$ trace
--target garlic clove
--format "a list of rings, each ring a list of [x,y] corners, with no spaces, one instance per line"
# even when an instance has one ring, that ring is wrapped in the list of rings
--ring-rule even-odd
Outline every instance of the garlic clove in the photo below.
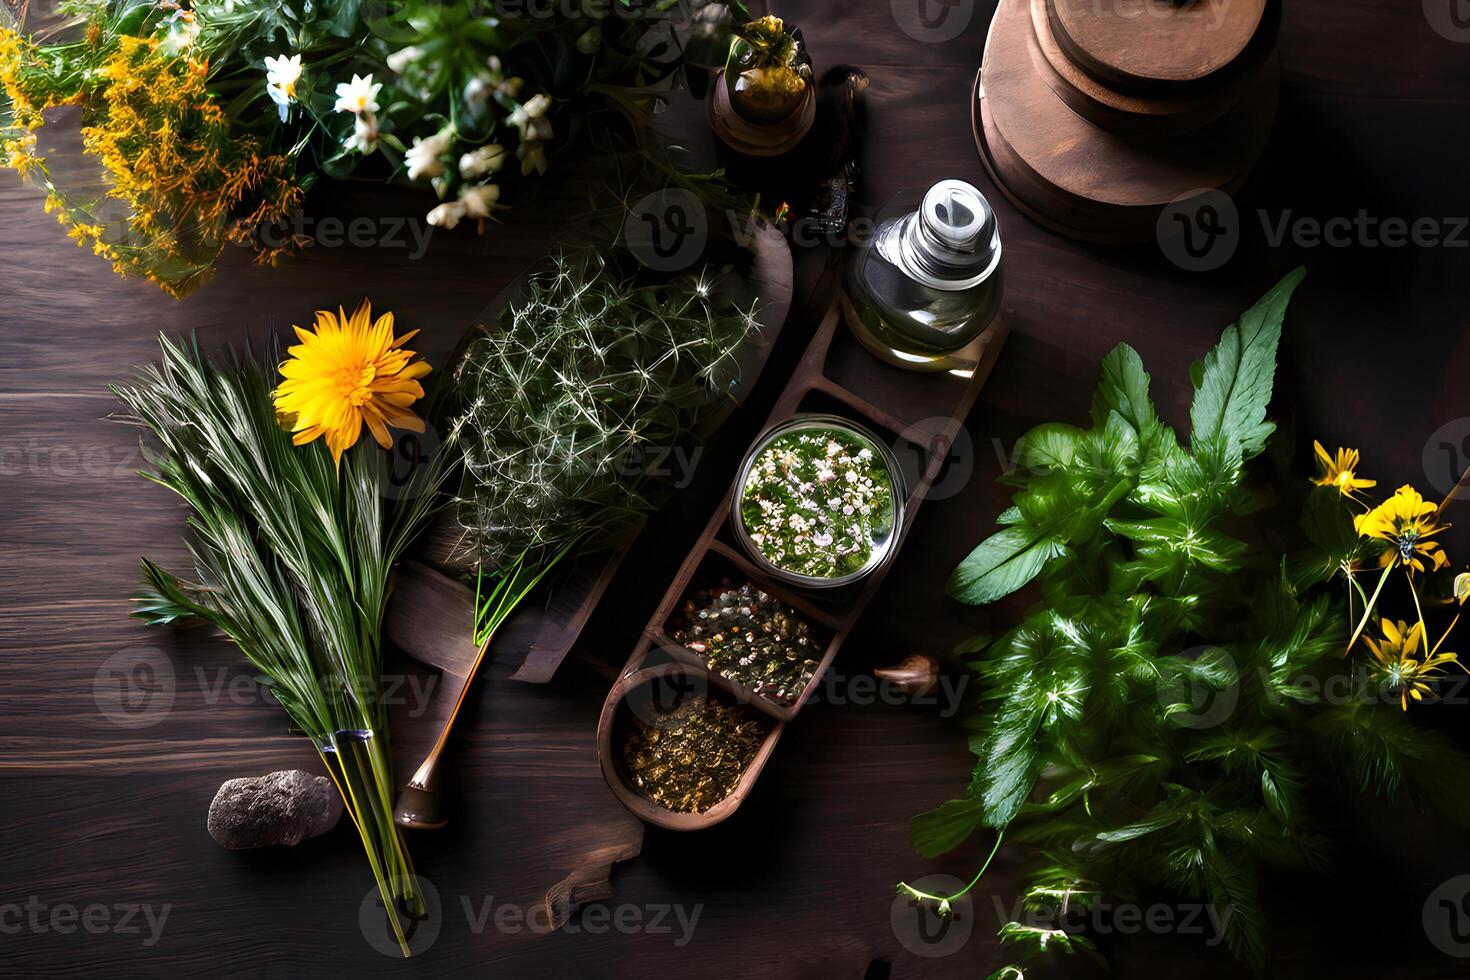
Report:
[[[921,696],[933,690],[938,680],[938,664],[933,658],[925,654],[912,654],[894,667],[875,669],[874,676],[890,684],[909,696]]]

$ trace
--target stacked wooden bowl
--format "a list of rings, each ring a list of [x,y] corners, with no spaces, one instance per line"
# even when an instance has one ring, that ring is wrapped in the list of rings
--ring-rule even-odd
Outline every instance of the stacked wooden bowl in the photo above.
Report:
[[[1154,236],[1159,215],[1168,204],[1209,190],[1233,191],[1243,182],[1266,142],[1276,110],[1280,71],[1275,52],[1281,0],[1000,0],[975,86],[971,118],[984,166],[1009,199],[1028,216],[1067,235],[1100,242],[1144,241]]]

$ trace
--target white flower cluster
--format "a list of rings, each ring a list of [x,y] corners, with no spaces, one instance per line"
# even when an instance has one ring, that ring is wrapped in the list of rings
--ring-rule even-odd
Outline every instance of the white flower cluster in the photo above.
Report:
[[[861,569],[869,560],[874,546],[892,527],[893,487],[885,467],[865,440],[852,433],[833,429],[820,431],[801,431],[779,437],[763,450],[750,469],[741,496],[741,517],[751,539],[772,564],[788,571],[813,577],[835,578]]]
[[[488,219],[499,206],[500,187],[489,180],[506,165],[507,150],[497,142],[481,145],[455,156],[457,134],[450,126],[428,138],[416,137],[404,156],[409,180],[430,179],[442,197],[453,183],[450,168],[456,166],[462,183],[457,198],[441,202],[426,217],[431,225],[453,230],[464,218]],[[480,72],[464,86],[464,103],[473,117],[486,110],[493,99],[503,105],[511,101],[517,105],[507,120],[520,131],[521,145],[518,154],[523,162],[523,173],[546,170],[542,142],[553,136],[549,120],[541,119],[550,104],[549,96],[537,95],[524,104],[517,102],[525,82],[520,77],[506,77],[500,58],[492,56]],[[386,61],[392,71],[408,79],[423,53],[411,46],[391,54]]]

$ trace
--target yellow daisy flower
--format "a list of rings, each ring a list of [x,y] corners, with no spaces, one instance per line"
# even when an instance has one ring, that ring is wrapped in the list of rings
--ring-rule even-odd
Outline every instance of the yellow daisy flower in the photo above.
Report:
[[[1338,447],[1335,457],[1329,455],[1319,440],[1314,442],[1314,449],[1319,468],[1319,476],[1311,481],[1318,486],[1335,487],[1345,496],[1351,496],[1356,490],[1377,486],[1376,481],[1356,477],[1355,471],[1360,461],[1359,450]]]
[[[1388,544],[1381,555],[1379,565],[1385,567],[1397,563],[1421,572],[1425,571],[1425,560],[1429,562],[1431,571],[1446,567],[1450,561],[1433,537],[1449,526],[1438,524],[1438,506],[1427,502],[1412,487],[1404,485],[1390,498],[1370,511],[1354,518],[1355,529],[1360,536],[1378,539]]]
[[[1430,683],[1442,675],[1441,665],[1458,662],[1457,655],[1451,652],[1431,653],[1421,660],[1415,656],[1423,638],[1423,628],[1420,622],[1410,627],[1402,621],[1394,622],[1385,618],[1381,620],[1382,641],[1364,637],[1373,655],[1377,674],[1391,689],[1399,693],[1402,709],[1407,710],[1407,700],[1423,701],[1427,697],[1434,698],[1434,691]]]
[[[401,347],[419,331],[415,330],[395,339],[393,314],[387,312],[373,322],[369,302],[365,300],[350,318],[339,308],[338,315],[319,310],[314,333],[294,327],[301,344],[289,347],[290,358],[279,367],[283,380],[274,393],[275,410],[289,422],[295,445],[302,445],[324,436],[336,462],[340,465],[341,454],[358,441],[364,422],[380,447],[392,448],[387,426],[423,433],[425,424],[409,408],[425,392],[417,379],[429,374],[431,366],[421,361],[410,363],[416,354]]]

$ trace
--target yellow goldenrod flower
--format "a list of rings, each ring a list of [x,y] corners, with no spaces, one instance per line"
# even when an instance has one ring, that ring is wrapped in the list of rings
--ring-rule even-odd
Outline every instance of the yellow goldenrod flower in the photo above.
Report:
[[[100,225],[85,211],[57,198],[62,223],[86,225],[96,254],[113,260],[119,275],[147,275],[172,295],[182,295],[203,280],[227,240],[256,245],[258,261],[271,261],[279,250],[250,240],[253,231],[279,222],[298,208],[304,193],[295,179],[295,159],[283,154],[265,154],[256,138],[233,133],[227,113],[207,92],[208,65],[185,58],[168,57],[158,39],[123,37],[97,70],[97,84],[87,97],[88,119],[82,130],[84,149],[101,163],[110,185],[106,197],[123,205],[126,216],[106,226],[112,243],[100,241]]]
[[[1425,560],[1429,562],[1431,572],[1449,565],[1448,558],[1433,537],[1449,526],[1438,524],[1438,508],[1434,504],[1426,502],[1416,490],[1405,484],[1390,498],[1367,513],[1354,517],[1355,529],[1360,536],[1382,540],[1388,544],[1380,556],[1379,565],[1385,567],[1398,563],[1420,572],[1425,571]]]
[[[1402,621],[1394,622],[1384,618],[1380,623],[1383,637],[1380,641],[1366,636],[1365,641],[1373,654],[1375,671],[1382,681],[1399,694],[1402,709],[1406,710],[1408,698],[1422,702],[1426,696],[1433,697],[1434,693],[1431,682],[1444,674],[1441,668],[1444,664],[1459,663],[1456,653],[1429,653],[1422,660],[1416,655],[1423,639],[1423,623],[1416,623],[1411,627]]]
[[[1360,460],[1359,450],[1354,449],[1338,448],[1335,457],[1329,455],[1319,440],[1314,442],[1314,449],[1319,469],[1319,476],[1313,479],[1313,483],[1320,486],[1337,488],[1342,495],[1349,496],[1359,489],[1377,486],[1376,481],[1359,478],[1354,474]]]
[[[290,358],[279,367],[284,380],[274,392],[275,410],[289,420],[295,445],[304,445],[323,435],[338,465],[343,452],[358,441],[364,422],[382,448],[392,448],[387,426],[423,433],[425,424],[409,408],[424,392],[418,380],[430,372],[428,363],[412,361],[416,353],[401,347],[419,331],[415,330],[395,339],[393,314],[387,312],[373,322],[369,302],[365,300],[350,318],[339,308],[338,315],[319,310],[314,333],[294,327],[301,344],[289,347]]]

